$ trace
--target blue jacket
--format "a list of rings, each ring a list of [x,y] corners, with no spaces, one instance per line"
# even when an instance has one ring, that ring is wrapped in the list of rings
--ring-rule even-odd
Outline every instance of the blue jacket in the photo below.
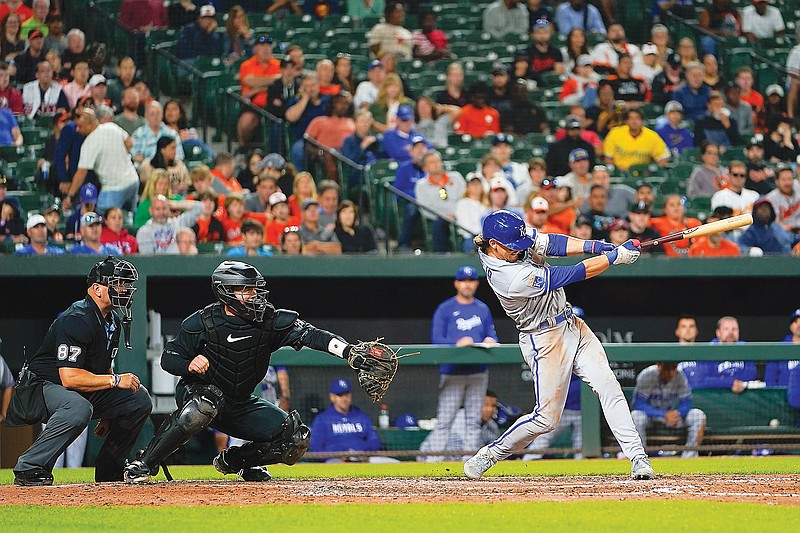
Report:
[[[680,154],[686,149],[694,147],[694,140],[692,132],[686,128],[674,128],[668,123],[656,129],[656,133],[663,139],[669,149],[675,151]]]
[[[389,158],[393,159],[399,163],[403,163],[411,160],[410,150],[411,146],[411,139],[415,136],[420,136],[424,138],[424,136],[412,129],[408,134],[400,132],[395,128],[384,133],[383,142],[383,148]],[[426,138],[425,143],[428,148],[431,149],[434,148]]]
[[[101,244],[101,251],[96,251],[82,243],[75,246],[70,250],[70,254],[77,255],[75,254],[90,255],[121,255],[121,252],[117,246],[110,244]]]
[[[710,87],[703,85],[696,93],[687,85],[685,85],[674,92],[673,99],[681,103],[683,107],[684,118],[693,121],[697,121],[706,114],[707,110],[708,97],[711,91]]]
[[[422,169],[414,164],[413,161],[410,160],[402,164],[401,164],[395,174],[394,186],[398,189],[415,198],[415,185],[419,180],[424,178],[426,174]]]
[[[787,386],[787,397],[789,405],[796,409],[800,409],[800,364],[790,371]]]
[[[380,139],[376,136],[377,141],[363,150],[360,143],[364,140],[355,133],[345,139],[341,151],[342,155],[361,165],[366,165],[375,162],[382,154]],[[354,185],[358,185],[361,178],[360,172],[354,169],[350,169],[350,183]]]
[[[56,144],[55,154],[53,163],[59,180],[59,182],[70,182],[74,174],[77,170],[80,157],[81,148],[84,141],[85,137],[77,132],[75,121],[70,121],[63,128]],[[87,176],[87,181],[93,181],[94,172],[90,170]],[[67,168],[66,159],[69,158],[69,168]]]
[[[792,235],[775,222],[765,225],[754,222],[739,238],[738,243],[741,249],[743,256],[747,254],[750,248],[755,247],[761,248],[764,253],[775,254],[790,254],[794,239]]]
[[[302,138],[308,126],[313,119],[320,116],[325,116],[330,95],[320,95],[320,104],[314,105],[310,100],[297,122],[289,123],[289,129],[292,139],[296,141]],[[287,104],[287,109],[293,106],[299,102],[300,98],[296,96],[291,98]]]
[[[446,300],[438,306],[433,315],[431,334],[432,344],[447,345],[454,345],[462,337],[469,336],[478,344],[488,337],[498,340],[491,313],[487,305],[481,301],[475,298],[471,304],[462,304],[458,302],[455,296]],[[449,375],[456,374],[461,375],[482,372],[488,369],[488,365],[458,365],[446,364],[440,366],[440,373]]]
[[[692,389],[701,388],[732,388],[734,380],[751,381],[757,379],[757,371],[754,361],[703,361],[701,362],[687,362],[681,363],[679,368],[683,370]]]
[[[182,59],[192,59],[200,56],[217,57],[223,57],[227,48],[226,35],[216,31],[208,34],[202,30],[196,22],[183,26],[180,36],[176,46],[176,56]]]
[[[47,245],[46,250],[44,255],[64,255],[65,251],[57,246]],[[30,244],[29,244],[14,252],[18,255],[38,255],[37,253]]]
[[[331,405],[326,409],[318,414],[311,425],[311,436],[310,451],[314,452],[329,451],[373,451],[380,450],[381,446],[380,438],[373,426],[371,419],[356,406],[351,406],[350,412],[346,415],[340,413]]]
[[[790,372],[795,368],[800,367],[800,362],[795,360],[793,361],[771,361],[766,363],[765,370],[765,382],[767,387],[786,387],[788,384]]]

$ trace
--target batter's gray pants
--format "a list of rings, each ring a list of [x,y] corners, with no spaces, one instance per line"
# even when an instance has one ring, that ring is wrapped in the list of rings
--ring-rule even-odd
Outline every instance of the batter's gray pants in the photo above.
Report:
[[[110,389],[87,393],[80,393],[45,380],[43,387],[45,403],[49,416],[46,427],[32,445],[19,458],[14,470],[20,472],[41,468],[51,473],[57,459],[84,430],[92,419],[102,418],[110,420],[110,429],[97,456],[95,477],[97,481],[122,481],[122,470],[134,444],[152,409],[152,404],[147,390],[143,386],[135,393],[128,389]]]
[[[488,370],[479,373],[462,375],[450,375],[444,374],[440,376],[440,382],[437,412],[437,421],[434,429],[423,442],[420,447],[420,451],[433,452],[445,451],[452,425],[459,410],[463,404],[465,410],[466,428],[464,434],[464,443],[468,450],[478,450],[482,445],[480,439],[482,407],[488,386]],[[421,460],[434,461],[442,460],[441,456],[420,457]]]
[[[699,433],[705,426],[707,417],[705,413],[699,409],[693,408],[688,412],[686,417],[681,419],[678,425],[673,427],[680,429],[687,428],[687,434],[686,447],[694,447],[699,445],[698,438]],[[646,428],[656,423],[661,424],[665,427],[668,427],[663,417],[650,417],[644,411],[634,410],[631,414],[636,428],[645,447],[647,443]],[[691,451],[687,451],[682,454],[687,457],[697,456],[697,452]]]
[[[535,451],[549,448],[554,441],[564,432],[571,428],[572,447],[579,450],[582,449],[582,419],[580,410],[565,409],[557,426],[552,432],[536,437],[527,449],[531,451]],[[530,453],[522,456],[523,461],[537,460],[543,458],[542,454],[536,453]],[[580,451],[575,453],[575,459],[582,459],[583,455]]]

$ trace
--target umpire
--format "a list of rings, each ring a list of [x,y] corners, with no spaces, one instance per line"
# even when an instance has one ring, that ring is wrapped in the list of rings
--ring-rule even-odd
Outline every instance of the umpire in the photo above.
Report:
[[[122,481],[125,461],[152,409],[149,394],[135,374],[114,374],[113,363],[118,351],[121,331],[130,316],[130,308],[138,274],[134,266],[127,261],[110,256],[93,266],[87,277],[87,298],[75,302],[52,323],[40,348],[23,370],[9,413],[9,422],[16,425],[46,422],[46,427],[29,449],[20,456],[14,470],[16,485],[26,486],[49,485],[53,483],[52,470],[57,459],[88,425],[91,419],[101,419],[94,433],[105,440],[96,459],[95,478],[97,482]],[[126,320],[122,320],[114,308],[119,308]]]

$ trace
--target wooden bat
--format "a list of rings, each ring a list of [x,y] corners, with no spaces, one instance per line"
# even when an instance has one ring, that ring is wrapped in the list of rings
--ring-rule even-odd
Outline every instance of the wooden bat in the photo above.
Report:
[[[731,230],[744,226],[752,224],[753,220],[751,212],[739,215],[687,229],[662,237],[641,243],[641,249],[645,249],[652,246],[656,246],[664,243],[677,241],[682,239],[699,237]]]

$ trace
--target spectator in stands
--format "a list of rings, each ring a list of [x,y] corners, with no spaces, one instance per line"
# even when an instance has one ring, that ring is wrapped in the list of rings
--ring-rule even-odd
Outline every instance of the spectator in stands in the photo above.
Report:
[[[335,82],[335,67],[332,61],[328,59],[323,59],[318,61],[315,68],[320,84],[320,93],[324,95],[331,96],[341,94],[342,90],[341,85]]]
[[[108,81],[107,88],[107,94],[113,106],[117,109],[123,109],[122,97],[125,90],[134,86],[136,79],[136,65],[134,61],[131,57],[125,56],[119,59],[116,70],[117,77]]]
[[[568,35],[574,27],[580,28],[586,33],[593,33],[606,34],[606,29],[602,17],[598,9],[586,0],[570,0],[560,4],[556,10],[555,21],[559,32],[563,35]]]
[[[88,84],[89,80],[89,68],[88,61],[84,60],[80,60],[75,62],[70,72],[72,78],[71,82],[62,87],[62,92],[66,95],[70,109],[75,107],[79,100],[83,99],[91,94],[91,89]]]
[[[703,83],[705,69],[701,62],[692,62],[686,68],[686,84],[674,91],[672,98],[682,104],[685,118],[692,121],[696,121],[702,119],[708,108],[709,98],[712,90]]]
[[[135,237],[129,234],[127,229],[124,226],[124,217],[121,209],[115,207],[107,210],[102,218],[103,222],[103,226],[100,238],[100,242],[105,245],[112,245],[119,249],[123,255],[138,254],[138,243]]]
[[[797,371],[794,369],[800,369],[800,362],[795,359],[790,361],[771,361],[766,363],[764,380],[767,387],[786,387],[788,386],[791,373]],[[790,331],[784,338],[782,342],[787,343],[800,344],[800,309],[794,311],[790,317],[789,326]]]
[[[351,55],[348,53],[338,52],[334,60],[334,74],[333,83],[337,85],[341,86],[342,91],[346,93],[352,102],[353,96],[356,92],[357,87],[353,71]]]
[[[433,252],[446,252],[449,248],[449,222],[455,219],[455,207],[459,199],[463,197],[466,187],[463,176],[457,172],[444,172],[441,155],[437,151],[433,150],[428,152],[423,156],[422,163],[423,169],[427,175],[427,179],[420,179],[415,185],[415,196],[419,203],[430,210],[422,210],[421,215],[431,222]]]
[[[753,0],[753,5],[745,7],[742,11],[741,22],[741,33],[751,42],[756,42],[760,39],[772,39],[776,37],[782,37],[785,33],[785,25],[781,12],[777,7],[769,6],[767,0]]]
[[[800,155],[800,145],[794,135],[794,130],[792,126],[792,120],[784,115],[774,117],[768,125],[768,130],[764,136],[764,153],[765,159],[772,163],[785,162],[794,163]]]
[[[490,153],[496,157],[500,163],[502,172],[515,189],[529,181],[528,171],[527,167],[523,164],[512,161],[514,136],[503,133],[498,133],[493,138]]]
[[[580,212],[582,216],[588,217],[592,224],[592,239],[607,239],[609,236],[609,228],[615,217],[609,215],[606,210],[608,203],[608,189],[601,185],[592,185],[589,190],[589,194],[584,207]]]
[[[634,200],[638,202],[642,201],[647,203],[652,206],[655,200],[655,194],[654,189],[652,185],[646,181],[639,180],[636,185],[635,192],[636,196]]]
[[[188,200],[172,201],[163,196],[153,198],[149,209],[151,218],[138,231],[136,236],[141,254],[179,254],[176,237],[179,230],[184,227],[189,228],[194,225],[203,209],[202,202]],[[182,214],[175,216],[170,216],[170,209],[184,210]]]
[[[585,150],[589,157],[589,167],[594,166],[595,160],[595,150],[591,143],[583,139],[583,124],[579,117],[573,115],[569,115],[565,118],[564,127],[566,134],[564,138],[553,143],[549,146],[546,158],[548,172],[554,176],[560,176],[565,175],[570,171],[569,162],[569,154],[577,149],[581,149]]]
[[[500,39],[508,35],[517,35],[521,37],[527,35],[529,23],[528,12],[527,8],[517,0],[496,0],[487,6],[483,13],[483,31],[488,32],[493,39]]]
[[[288,202],[290,209],[290,214],[299,218],[302,214],[302,205],[306,199],[310,199],[317,200],[317,191],[316,184],[312,175],[307,172],[300,172],[295,175],[293,182],[292,193],[288,198]]]
[[[740,96],[741,100],[749,104],[755,112],[758,112],[764,108],[764,98],[759,92],[753,89],[754,81],[753,69],[747,66],[743,66],[738,69],[736,79],[736,83],[740,88],[741,92]]]
[[[633,239],[637,239],[643,242],[660,237],[659,233],[649,225],[652,213],[652,205],[644,201],[637,201],[632,203],[628,211],[629,231],[629,238]],[[650,247],[642,250],[642,253],[655,254],[659,254],[663,253],[663,248],[659,246],[657,247]]]
[[[6,62],[13,62],[17,56],[25,51],[26,40],[21,37],[21,24],[19,15],[15,13],[9,13],[4,16],[0,22],[0,58]],[[12,67],[14,74],[16,69]]]
[[[794,236],[777,223],[775,210],[770,201],[764,197],[754,203],[752,209],[754,222],[739,237],[738,242],[743,254],[760,256],[764,254],[782,254],[787,255],[791,253],[795,240]]]
[[[16,69],[15,79],[18,84],[26,84],[38,78],[38,65],[45,60],[45,54],[43,50],[44,40],[44,34],[39,30],[30,30],[27,35],[28,46],[26,52],[17,55],[14,61]]]
[[[706,114],[695,121],[694,138],[695,143],[698,147],[706,140],[713,142],[721,147],[727,148],[744,144],[736,122],[731,116],[731,111],[725,107],[725,102],[721,94],[717,91],[712,91],[708,96]]]
[[[591,98],[591,89],[595,90],[600,79],[600,75],[594,71],[592,58],[586,54],[582,54],[575,59],[575,65],[573,70],[562,86],[559,96],[560,101],[566,105],[577,105]]]
[[[139,92],[133,87],[128,87],[123,91],[121,99],[121,112],[115,116],[113,122],[119,126],[131,136],[138,128],[146,126],[146,120],[138,114],[139,102]]]
[[[46,17],[46,22],[48,30],[44,42],[44,48],[47,53],[52,50],[56,52],[60,61],[60,57],[67,47],[67,40],[64,28],[63,18],[58,14],[51,14]]]
[[[609,215],[618,218],[624,218],[628,212],[628,208],[635,200],[635,191],[629,186],[621,183],[613,184],[611,183],[609,171],[605,165],[596,165],[592,170],[591,179],[589,183],[590,188],[595,185],[601,185],[606,189],[608,200],[604,211]],[[581,207],[581,209],[589,206],[585,202]],[[562,182],[558,183],[563,186]]]
[[[548,202],[548,224],[559,228],[559,233],[567,234],[577,217],[577,209],[574,208],[574,202],[570,200],[568,195],[569,189],[565,187],[561,187],[557,180],[548,178],[544,178],[541,182],[540,190],[538,194]]]
[[[578,63],[577,60],[581,55],[585,55],[591,58],[587,43],[586,34],[582,28],[574,26],[566,37],[566,44],[561,49],[561,53],[564,59],[565,72],[569,73],[573,72]],[[593,61],[590,62],[593,66]]]
[[[195,22],[188,24],[182,28],[176,47],[175,56],[192,64],[197,57],[214,57],[221,58],[225,55],[226,47],[226,39],[223,33],[216,32],[218,24],[215,18],[216,11],[213,5],[205,5],[200,7],[198,17]]]
[[[0,146],[23,146],[23,139],[18,122],[11,110],[7,108],[0,107]]]
[[[253,105],[262,108],[268,108],[269,88],[282,77],[281,61],[272,56],[274,39],[270,36],[262,34],[256,37],[253,47],[253,57],[243,62],[239,69],[239,76],[242,89],[241,93],[244,98],[250,99]],[[237,134],[241,146],[247,148],[251,143],[253,134],[260,124],[260,116],[243,105],[237,124]],[[294,92],[294,80],[286,79],[280,87],[284,89],[289,85]],[[287,74],[296,74],[295,69],[287,69]],[[276,93],[274,97],[281,98]]]
[[[776,174],[774,170],[764,162],[764,152],[763,141],[756,137],[752,137],[746,142],[744,151],[747,168],[747,179],[745,184],[745,188],[754,190],[761,195],[766,195],[775,188],[776,178]]]
[[[731,119],[735,120],[740,137],[746,138],[752,135],[754,130],[754,115],[753,108],[747,103],[740,99],[740,90],[738,85],[733,84],[726,87],[724,93],[725,108],[730,112]]]
[[[196,236],[193,230],[187,227],[183,227],[178,230],[176,238],[179,254],[189,256],[197,255],[199,252],[197,246]]]
[[[77,122],[78,132],[86,137],[80,149],[80,158],[77,169],[64,199],[63,208],[68,209],[71,204],[71,198],[78,190],[83,183],[89,171],[93,170],[101,186],[101,191],[98,197],[98,208],[102,210],[112,207],[120,207],[127,210],[134,210],[139,186],[139,178],[127,151],[132,147],[132,140],[120,127],[112,123],[100,124],[95,113],[92,109],[85,108],[80,111]]]
[[[461,108],[457,106],[438,104],[434,102],[432,98],[423,95],[416,101],[414,129],[431,142],[434,147],[441,148],[445,148],[448,144],[448,136],[452,131],[452,125],[461,113]]]
[[[667,119],[666,123],[655,130],[665,143],[674,156],[680,155],[684,150],[694,147],[694,141],[692,132],[682,124],[683,120],[683,108],[680,102],[672,100],[667,103],[664,109],[664,113]]]
[[[376,161],[381,150],[380,143],[375,135],[371,135],[372,115],[367,109],[360,109],[355,112],[354,124],[355,126],[355,132],[350,136],[345,139],[341,151],[343,155],[358,164],[363,165]],[[348,178],[352,187],[360,187],[363,173],[354,169],[350,173]]]
[[[720,147],[712,141],[704,141],[700,146],[700,157],[702,164],[694,167],[687,183],[686,194],[688,198],[711,197],[720,187],[720,180],[729,174],[727,169],[719,165],[720,157]]]
[[[7,189],[7,182],[5,176],[0,176],[0,241],[10,241],[16,243],[26,243],[28,239],[25,233],[25,222],[21,215],[21,210],[19,202],[16,198],[10,197],[6,197]]]
[[[449,64],[447,68],[446,75],[445,86],[444,90],[439,93],[436,100],[439,104],[463,107],[468,104],[469,100],[463,85],[464,81],[464,73],[462,64],[455,62]]]
[[[614,96],[616,101],[624,101],[628,107],[639,107],[652,98],[647,84],[644,79],[635,77],[631,75],[633,67],[633,60],[631,56],[623,53],[618,56],[618,63],[616,67],[616,74],[609,74],[607,79],[614,90]]]
[[[102,229],[102,218],[94,212],[84,213],[80,218],[80,242],[70,250],[70,254],[77,255],[120,255],[122,251],[112,244],[102,244],[100,240]]]
[[[508,124],[510,130],[515,110],[511,95],[510,73],[508,68],[503,65],[496,65],[492,71],[492,86],[487,98],[487,105],[496,110],[500,115],[500,125],[501,129],[505,129]]]
[[[378,58],[369,63],[367,75],[367,79],[358,84],[354,96],[353,103],[356,109],[367,108],[373,104],[377,98],[386,78],[386,72],[382,62]]]
[[[517,194],[513,184],[506,176],[503,170],[503,165],[496,155],[487,152],[481,159],[477,166],[477,170],[480,176],[482,176],[487,187],[491,180],[496,178],[500,179],[505,183],[504,187],[508,196],[507,201],[508,205],[519,206],[522,200]]]
[[[646,43],[641,47],[642,55],[641,62],[634,64],[630,75],[635,78],[640,78],[644,80],[648,88],[648,92],[656,75],[662,72],[663,68],[661,64],[658,47],[652,43]]]
[[[379,58],[386,52],[396,55],[402,60],[411,60],[413,56],[413,40],[411,32],[402,26],[406,17],[405,5],[401,2],[395,1],[388,1],[384,13],[384,21],[375,25],[369,32],[369,46],[374,58]]]
[[[454,129],[455,133],[470,135],[475,138],[482,138],[489,134],[500,132],[500,116],[497,110],[487,105],[487,101],[489,89],[484,82],[475,82],[470,87],[468,92],[470,103],[462,108],[462,112],[458,119],[454,124]]]
[[[780,165],[777,172],[777,176],[775,181],[776,189],[768,193],[765,198],[770,201],[771,204],[776,211],[776,220],[785,230],[796,233],[800,230],[800,183],[795,177],[794,172],[790,166],[786,165]]]
[[[458,225],[464,229],[459,228],[458,233],[463,238],[461,251],[465,253],[472,253],[475,248],[473,241],[474,236],[481,232],[481,224],[488,207],[488,201],[486,192],[484,188],[484,180],[480,174],[474,172],[467,175],[464,197],[458,200],[455,210],[455,219]]]
[[[375,100],[369,107],[374,119],[373,128],[377,133],[382,133],[393,128],[395,124],[396,115],[400,106],[406,106],[413,108],[414,102],[405,96],[403,85],[400,78],[397,74],[392,73],[387,75],[381,87]]]
[[[57,203],[53,203],[42,211],[46,222],[48,242],[59,244],[64,243],[64,237],[59,228],[61,216],[60,215],[60,205]]]
[[[549,130],[549,124],[547,115],[544,109],[530,101],[528,95],[527,84],[524,79],[516,79],[511,82],[509,91],[513,107],[516,112],[511,114],[508,120],[503,123],[503,131],[510,133],[516,133],[521,136],[530,133],[547,133]]]
[[[79,104],[82,102],[84,106],[90,106],[99,110],[99,108],[105,106],[110,109],[111,104],[110,100],[106,98],[107,92],[106,78],[101,74],[95,74],[89,79],[90,95],[79,102]],[[116,110],[112,110],[111,118],[113,119],[113,112]]]
[[[293,140],[291,149],[292,161],[296,168],[301,171],[305,169],[304,153],[305,149],[305,142],[303,135],[311,121],[317,117],[325,115],[328,105],[329,97],[320,94],[319,90],[320,86],[316,73],[307,73],[303,77],[298,94],[289,101],[285,116],[290,125],[289,129]]]
[[[400,164],[395,174],[394,187],[411,197],[416,199],[416,183],[425,177],[425,172],[422,161],[429,148],[423,136],[416,136],[411,139],[411,144],[409,152],[410,159]],[[399,252],[406,252],[410,251],[413,229],[419,217],[419,212],[416,205],[399,197],[401,220],[401,226],[397,240]]]
[[[345,139],[355,133],[355,124],[353,119],[351,106],[346,95],[340,94],[331,97],[325,115],[313,118],[306,129],[305,135],[324,147],[338,151],[342,149]],[[322,152],[313,143],[306,143],[308,161],[317,160],[321,162],[326,177],[335,181],[340,180],[337,159],[329,153]],[[398,121],[398,129],[400,126],[400,121]]]
[[[549,215],[549,203],[544,197],[535,197],[526,205],[525,214],[525,219],[528,224],[539,232],[546,233],[559,233],[564,234],[561,228],[547,222]]]
[[[670,152],[666,145],[656,132],[643,126],[643,112],[638,109],[629,109],[626,113],[625,125],[616,127],[611,130],[605,140],[604,147],[604,155],[607,162],[614,164],[617,169],[624,171],[635,165],[645,165],[653,163],[663,167],[670,159]]]
[[[282,237],[286,229],[290,227],[297,227],[301,222],[300,217],[290,215],[289,205],[286,196],[281,191],[276,191],[270,195],[269,200],[271,219],[265,229],[265,242],[276,247],[280,247]]]
[[[229,8],[225,27],[228,40],[228,55],[225,61],[231,64],[236,62],[238,59],[252,55],[253,37],[246,11],[241,5],[234,5]]]
[[[74,210],[72,214],[67,218],[65,228],[67,240],[80,240],[80,220],[83,215],[90,212],[95,212],[98,196],[98,188],[92,183],[84,183],[79,192],[80,201],[81,201],[79,208]]]
[[[168,27],[168,15],[167,8],[164,3],[159,0],[123,0],[119,8],[119,21],[127,29],[145,34],[153,29],[162,29]]]
[[[48,244],[46,220],[43,215],[35,214],[29,216],[26,225],[29,243],[16,251],[16,255],[62,255],[65,253],[62,248]],[[5,403],[0,407],[6,407]]]
[[[317,195],[318,207],[320,212],[319,225],[325,229],[334,229],[337,218],[337,213],[341,188],[335,181],[328,179],[324,179],[319,182]]]
[[[497,210],[507,210],[515,213],[524,219],[524,210],[510,203],[509,199],[513,193],[513,187],[508,180],[496,175],[489,180],[489,190],[488,197],[489,205],[485,215]]]
[[[382,143],[383,149],[389,158],[393,159],[399,163],[403,163],[411,159],[410,149],[416,137],[422,137],[427,147],[432,148],[430,142],[413,129],[415,116],[412,107],[406,105],[402,105],[398,107],[395,127],[385,132]]]
[[[60,86],[64,86],[68,83],[67,74],[63,69],[61,63],[61,59],[55,50],[46,51],[45,60],[53,67],[53,81]]]
[[[198,242],[204,243],[224,241],[225,230],[221,222],[215,215],[219,208],[219,196],[213,190],[207,189],[196,194],[195,200],[201,202],[203,207],[201,212],[192,228]]]
[[[623,103],[617,103],[614,97],[614,91],[610,82],[606,79],[602,79],[598,82],[597,97],[596,102],[585,111],[588,123],[585,127],[592,130],[601,137],[605,137],[611,129],[624,123],[624,116],[626,108]]]
[[[174,98],[169,100],[164,104],[163,119],[164,124],[178,135],[185,153],[187,148],[195,151],[199,148],[204,153],[211,157],[215,157],[215,152],[199,138],[197,130],[189,124],[186,111],[180,100]]]
[[[78,59],[87,59],[88,55],[85,50],[86,44],[85,34],[79,29],[73,27],[67,34],[67,47],[61,55],[62,65],[64,70],[69,71]]]
[[[181,160],[185,157],[179,135],[173,130],[168,127],[163,121],[163,108],[159,102],[154,101],[146,106],[145,117],[146,124],[139,127],[131,136],[133,144],[131,154],[134,162],[142,164],[145,159],[151,159],[156,155],[157,149],[157,143],[160,138],[165,137],[171,138],[175,142],[176,152],[175,158]],[[144,182],[148,176],[143,176]]]
[[[651,84],[652,103],[660,105],[664,105],[668,102],[674,99],[674,92],[683,82],[683,70],[679,53],[670,53],[664,62],[663,71],[655,76]]]
[[[272,251],[264,246],[264,227],[260,222],[253,220],[243,220],[241,230],[243,238],[243,243],[239,246],[229,249],[227,253],[228,256],[272,256]]]
[[[692,388],[729,388],[735,393],[740,393],[746,390],[747,382],[756,380],[757,372],[755,363],[751,361],[707,361],[696,363],[694,367],[682,367]],[[742,344],[739,335],[739,327],[738,320],[731,316],[724,316],[718,320],[716,330],[716,337],[711,340],[711,344]]]
[[[258,167],[265,161],[259,157],[261,155],[251,155],[251,160],[255,160],[255,175],[248,181],[253,184],[254,192],[248,193],[245,197],[245,210],[253,212],[264,212],[270,209],[269,198],[273,193],[280,190],[272,170],[274,167],[267,166],[278,164],[285,166],[285,160],[278,154],[269,154],[269,158],[280,158],[281,163],[271,161],[266,163],[262,169]],[[237,179],[241,179],[245,171],[243,171]]]
[[[219,194],[227,194],[231,192],[241,192],[244,190],[239,182],[234,175],[236,167],[233,160],[233,156],[227,152],[220,152],[214,159],[214,167],[211,171],[211,174],[214,178],[210,186]]]
[[[702,63],[704,67],[704,79],[703,83],[711,89],[721,91],[725,90],[728,84],[719,72],[719,65],[716,57],[710,54],[705,54],[702,59]]]
[[[681,64],[684,69],[688,68],[690,63],[699,61],[700,59],[697,53],[694,40],[690,37],[684,37],[679,40],[677,51],[681,59]]]
[[[80,157],[80,152],[85,136],[78,132],[76,120],[73,120],[73,115],[64,111],[57,118],[56,122],[65,121],[62,127],[55,144],[55,152],[53,157],[51,169],[54,169],[54,178],[58,180],[57,184],[60,195],[66,194],[69,189],[70,182],[74,174],[77,170]],[[89,179],[94,180],[93,174]]]
[[[32,0],[31,4],[32,10],[32,16],[22,22],[22,30],[24,34],[35,29],[41,31],[45,37],[48,35],[49,29],[46,21],[50,8],[50,0]]]
[[[628,43],[626,37],[624,27],[619,22],[615,22],[608,25],[607,40],[595,46],[592,50],[591,55],[594,61],[595,70],[601,74],[605,74],[614,73],[617,69],[620,55],[626,54],[630,56],[633,62],[641,62],[641,51],[638,46]]]
[[[736,256],[740,255],[740,248],[735,243],[724,236],[724,233],[718,233],[694,239],[689,249],[688,255],[691,257],[709,257]],[[725,218],[729,218],[732,212],[729,208],[719,207],[706,219],[706,223],[710,223]]]
[[[730,37],[736,37],[740,35],[741,27],[741,19],[739,13],[732,4],[731,0],[712,0],[712,4],[699,13],[699,24],[702,29],[712,33],[716,36],[725,38]],[[701,50],[706,53],[710,53],[716,56],[718,47],[717,39],[713,36],[703,35],[700,41]]]
[[[540,189],[542,181],[548,176],[546,161],[540,157],[532,157],[528,163],[528,181],[518,187],[516,193],[522,204],[534,193],[538,193]]]
[[[713,194],[711,202],[711,209],[721,206],[725,206],[730,207],[735,215],[751,211],[754,203],[760,197],[757,192],[744,188],[747,174],[746,166],[742,161],[734,160],[729,163],[728,168],[728,174],[727,187],[721,189]]]
[[[285,228],[280,238],[280,250],[283,255],[304,255],[302,239],[299,234],[299,226],[290,226]]]
[[[436,28],[436,14],[431,11],[425,11],[420,13],[418,20],[420,29],[412,33],[414,57],[429,61],[433,61],[450,57],[450,53],[447,35],[441,30]]]
[[[162,169],[157,169],[150,173],[148,177],[139,203],[134,216],[134,225],[138,228],[142,227],[150,217],[150,207],[153,199],[162,196],[170,200],[182,200],[180,196],[173,193],[171,186],[170,179],[166,171]]]
[[[654,217],[651,221],[651,225],[662,236],[668,235],[682,230],[701,225],[701,222],[697,218],[685,217],[685,212],[683,200],[679,194],[670,194],[665,196],[664,203],[664,215],[660,217]],[[689,240],[683,240],[663,244],[665,253],[669,256],[674,257],[680,257],[688,255],[689,244]]]
[[[348,200],[343,200],[337,210],[337,216],[335,226],[335,233],[342,246],[342,254],[357,253],[372,253],[377,252],[377,242],[374,230],[370,225],[359,220],[358,209],[352,201]]]
[[[328,228],[320,226],[320,213],[317,200],[312,198],[306,198],[302,204],[302,221],[299,227],[299,231],[303,244],[303,248],[305,253],[316,255],[338,255],[342,253],[342,247],[333,228]]]
[[[550,44],[552,33],[551,23],[548,20],[540,19],[534,23],[532,35],[532,43],[528,51],[528,55],[531,75],[535,79],[541,80],[541,73],[552,72],[560,74],[565,73],[564,57],[560,50]]]
[[[181,28],[186,25],[193,22],[197,19],[199,7],[194,4],[192,0],[180,0],[177,2],[172,2],[168,8],[168,12],[169,26],[172,28]]]
[[[766,88],[765,93],[766,100],[764,107],[760,112],[756,114],[756,124],[755,131],[759,133],[764,133],[768,131],[768,124],[771,124],[776,118],[787,114],[786,104],[784,101],[784,88],[777,84],[771,84]]]
[[[660,362],[643,370],[637,377],[631,414],[642,442],[646,446],[647,440],[646,429],[652,425],[671,428],[687,428],[686,448],[692,448],[702,444],[706,422],[706,414],[702,411],[692,407],[692,394],[687,378],[676,362]],[[680,456],[686,458],[699,456],[697,451],[686,449]]]

